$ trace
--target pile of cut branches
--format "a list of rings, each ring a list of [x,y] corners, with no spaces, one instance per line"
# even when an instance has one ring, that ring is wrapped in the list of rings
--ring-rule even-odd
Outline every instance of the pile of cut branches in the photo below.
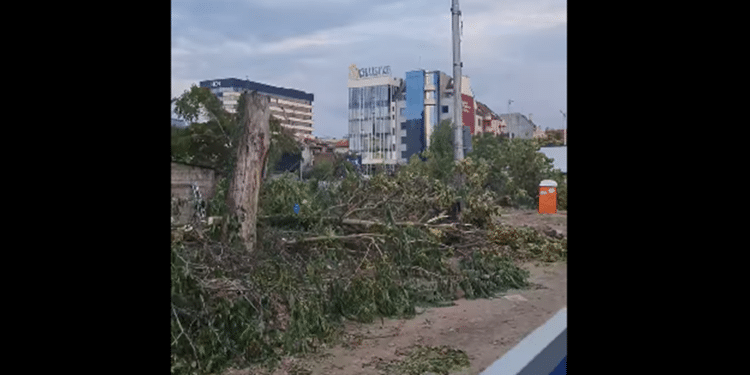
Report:
[[[261,190],[257,251],[251,254],[212,239],[210,230],[200,235],[172,237],[172,374],[216,373],[227,367],[261,363],[274,368],[284,356],[311,352],[338,342],[345,319],[368,322],[385,317],[409,317],[415,315],[417,306],[437,306],[449,304],[458,297],[483,298],[511,288],[526,287],[529,274],[514,263],[513,257],[523,251],[533,254],[536,249],[518,245],[502,235],[498,228],[487,229],[458,221],[453,209],[459,193],[439,181],[404,170],[394,176],[378,175],[368,181],[352,175],[326,188],[320,188],[317,181],[302,182],[289,177],[267,181]]]

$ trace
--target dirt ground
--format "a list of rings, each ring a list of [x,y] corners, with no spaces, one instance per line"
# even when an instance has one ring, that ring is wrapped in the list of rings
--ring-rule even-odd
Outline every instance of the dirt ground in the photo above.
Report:
[[[375,368],[374,363],[398,359],[404,349],[415,344],[435,346],[447,345],[465,351],[470,361],[470,367],[450,373],[456,375],[478,374],[517,344],[526,336],[549,319],[562,308],[567,306],[567,263],[544,264],[528,263],[522,266],[529,270],[534,287],[524,290],[511,290],[492,299],[456,300],[454,306],[418,310],[417,316],[412,319],[385,319],[383,325],[379,319],[373,324],[359,324],[351,323],[347,325],[347,346],[339,345],[307,358],[288,358],[273,375],[307,374],[314,375],[383,375],[382,371]],[[561,230],[567,238],[567,211],[549,215],[540,215],[535,211],[506,209],[500,219],[502,223],[518,226],[529,226],[542,229],[546,227]],[[249,369],[228,371],[224,375],[247,375],[256,373]],[[306,370],[292,372],[293,368]]]
[[[564,236],[567,237],[567,211],[559,211],[555,214],[540,214],[536,211],[532,210],[504,209],[499,219],[500,223],[516,226],[527,226],[539,229],[543,229],[546,227],[562,231]]]

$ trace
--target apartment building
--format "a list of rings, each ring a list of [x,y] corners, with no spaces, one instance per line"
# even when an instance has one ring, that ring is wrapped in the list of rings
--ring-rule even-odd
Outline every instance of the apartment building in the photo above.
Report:
[[[242,91],[255,91],[270,98],[270,115],[278,120],[282,126],[293,131],[296,136],[301,139],[313,139],[312,132],[314,131],[313,110],[314,95],[300,90],[278,87],[251,81],[232,78],[201,81],[199,85],[208,89],[217,96],[226,110],[231,113],[236,113],[238,101]]]

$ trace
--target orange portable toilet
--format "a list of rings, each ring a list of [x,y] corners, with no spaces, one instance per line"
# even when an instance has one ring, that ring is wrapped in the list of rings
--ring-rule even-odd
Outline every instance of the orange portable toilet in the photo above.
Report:
[[[539,205],[538,212],[541,214],[553,214],[557,212],[557,183],[552,180],[544,180],[540,182],[539,195]]]

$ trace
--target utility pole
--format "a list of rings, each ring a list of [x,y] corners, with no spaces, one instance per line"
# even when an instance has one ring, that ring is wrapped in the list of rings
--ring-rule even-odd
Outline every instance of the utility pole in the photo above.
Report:
[[[565,128],[566,118],[566,113],[561,110],[560,111],[563,116],[563,131],[564,141],[564,145],[566,145],[567,133]]]
[[[452,0],[452,5],[451,9],[452,17],[453,65],[454,87],[454,112],[453,116],[454,132],[454,162],[464,160],[463,139],[463,126],[462,122],[463,106],[461,85],[462,79],[462,63],[460,59],[460,26],[459,19],[461,15],[458,0]],[[457,212],[459,219],[465,205],[465,200],[462,196],[457,205]],[[462,191],[464,177],[461,173],[456,176],[456,184],[459,191]]]
[[[460,35],[459,18],[461,14],[458,0],[452,0],[452,6],[451,10],[452,16],[452,30],[453,52],[454,98],[454,161],[463,160],[464,156],[463,149],[463,135],[462,114],[463,110],[461,88],[462,69],[462,64],[460,60]]]

